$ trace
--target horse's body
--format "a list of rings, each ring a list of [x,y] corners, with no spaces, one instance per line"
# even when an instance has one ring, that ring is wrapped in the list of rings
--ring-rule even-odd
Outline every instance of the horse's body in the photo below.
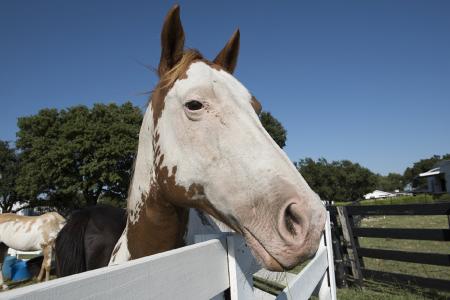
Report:
[[[144,117],[139,136],[139,143],[133,176],[127,200],[127,224],[112,254],[110,265],[176,248],[184,245],[188,239],[188,225],[194,209],[211,216],[220,223],[243,235],[258,261],[265,267],[271,270],[280,271],[292,267],[311,256],[317,249],[325,221],[325,209],[318,196],[309,187],[283,151],[276,144],[262,126],[257,115],[260,105],[244,86],[231,75],[236,65],[239,47],[239,31],[235,32],[224,48],[213,61],[208,61],[196,50],[184,50],[184,33],[179,16],[179,6],[174,6],[169,12],[164,23],[161,36],[162,51],[158,71],[160,81],[154,91]]]
[[[55,238],[65,223],[65,219],[55,211],[38,216],[22,216],[8,213],[0,214],[0,270],[2,266],[4,257],[9,247],[21,251],[35,251],[42,250],[44,257],[39,275],[37,280],[42,280],[45,270],[45,279],[48,281],[51,264],[52,250]],[[0,271],[0,282],[2,288],[6,288],[3,282],[3,278]]]
[[[66,224],[56,237],[55,246],[56,272],[58,277],[66,276],[107,266],[114,247],[125,227],[126,221],[126,211],[125,209],[108,206],[96,206],[82,209],[75,212],[69,217]]]

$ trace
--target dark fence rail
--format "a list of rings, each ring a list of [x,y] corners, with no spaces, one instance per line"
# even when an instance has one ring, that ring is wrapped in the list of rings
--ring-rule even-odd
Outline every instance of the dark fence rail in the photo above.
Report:
[[[421,287],[432,288],[450,291],[450,280],[420,277],[411,275],[373,270],[365,268],[363,258],[372,258],[422,264],[450,267],[450,254],[428,253],[360,247],[358,237],[418,240],[433,241],[450,241],[450,229],[373,228],[362,228],[356,225],[355,219],[364,216],[412,216],[443,215],[448,216],[450,226],[450,203],[435,203],[431,204],[380,205],[362,206],[347,206],[343,207],[329,206],[328,209],[332,217],[335,255],[340,259],[335,260],[336,268],[336,278],[344,282],[351,277],[352,281],[361,284],[363,279],[369,278],[381,281],[414,284]]]
[[[427,253],[403,251],[391,250],[380,249],[366,248],[357,248],[358,254],[361,257],[377,258],[379,259],[392,260],[406,262],[444,266],[450,266],[450,255],[445,254],[441,254]]]
[[[361,237],[381,238],[404,239],[418,240],[439,241],[450,241],[450,229],[408,229],[386,228],[357,228],[359,227],[353,229],[354,236]]]

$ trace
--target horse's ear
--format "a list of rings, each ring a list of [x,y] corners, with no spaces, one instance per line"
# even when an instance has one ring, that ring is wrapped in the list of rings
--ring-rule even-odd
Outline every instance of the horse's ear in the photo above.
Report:
[[[184,47],[184,39],[185,41],[184,33],[180,18],[180,9],[178,5],[174,5],[170,10],[167,15],[164,22],[161,34],[161,44],[162,48],[160,62],[158,69],[158,73],[160,77],[161,77],[173,67],[182,58]]]
[[[217,56],[213,62],[221,66],[230,73],[233,73],[236,66],[239,52],[240,40],[240,32],[238,28],[232,36],[225,46]]]

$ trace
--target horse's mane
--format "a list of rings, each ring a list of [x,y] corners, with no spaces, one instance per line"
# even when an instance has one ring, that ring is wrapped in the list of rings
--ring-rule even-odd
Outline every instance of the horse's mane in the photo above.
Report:
[[[203,56],[198,50],[194,49],[188,49],[184,51],[184,52],[181,58],[174,67],[167,72],[161,77],[159,82],[155,89],[153,90],[152,95],[156,92],[162,92],[166,91],[174,84],[176,80],[184,77],[190,65],[195,61],[200,60],[204,60]],[[151,96],[148,103],[150,103],[153,97]]]

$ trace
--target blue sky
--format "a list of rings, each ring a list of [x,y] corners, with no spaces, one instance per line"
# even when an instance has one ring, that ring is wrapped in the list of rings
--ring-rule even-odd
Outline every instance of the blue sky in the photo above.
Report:
[[[332,160],[348,159],[359,163],[378,173],[400,172],[419,159],[450,152],[450,1],[392,1],[180,1],[182,18],[188,47],[199,49],[206,57],[213,59],[237,27],[241,29],[241,49],[236,76],[288,130],[286,151],[292,160],[308,157]],[[23,1],[0,1],[0,139],[15,140],[17,117],[31,115],[46,107],[66,108],[72,105],[131,101],[143,109],[148,97],[145,93],[152,89],[158,78],[144,66],[157,66],[160,53],[160,31],[164,16],[173,3],[169,1]]]

